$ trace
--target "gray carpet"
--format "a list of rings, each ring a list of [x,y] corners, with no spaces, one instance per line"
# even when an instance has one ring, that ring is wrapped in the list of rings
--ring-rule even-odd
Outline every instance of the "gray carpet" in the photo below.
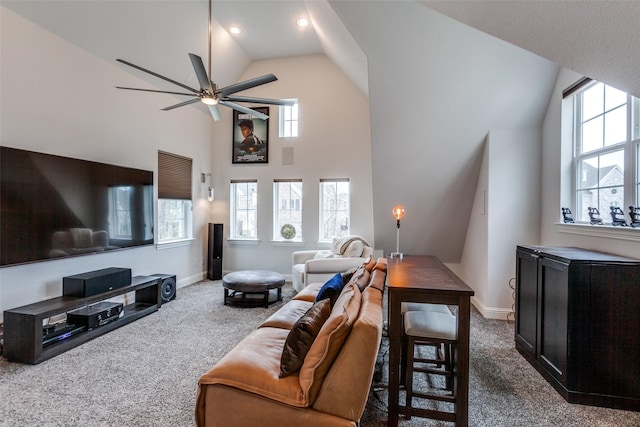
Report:
[[[11,363],[0,358],[0,426],[194,426],[196,380],[238,342],[284,303],[277,303],[267,308],[231,308],[222,305],[222,289],[220,283],[205,281],[178,290],[178,299],[165,305],[157,312],[35,366]],[[472,315],[471,348],[470,426],[640,426],[640,413],[567,404],[513,348],[513,323],[487,320],[474,311]],[[381,380],[373,386],[361,425],[374,427],[386,425],[386,370]],[[415,418],[401,421],[399,426],[446,426],[451,424]],[[288,283],[283,289],[285,303],[294,292]],[[386,356],[385,339],[381,354]]]

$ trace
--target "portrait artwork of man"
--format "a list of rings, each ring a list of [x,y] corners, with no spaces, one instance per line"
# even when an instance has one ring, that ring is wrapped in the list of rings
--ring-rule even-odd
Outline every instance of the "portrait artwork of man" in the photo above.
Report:
[[[268,163],[268,120],[263,120],[256,118],[250,114],[234,111],[234,130],[233,153],[233,163]],[[253,109],[268,115],[268,107],[260,107]]]

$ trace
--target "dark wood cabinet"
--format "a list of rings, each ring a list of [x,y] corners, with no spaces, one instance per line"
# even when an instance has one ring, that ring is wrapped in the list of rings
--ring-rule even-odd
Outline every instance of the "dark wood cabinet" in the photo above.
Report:
[[[518,246],[516,252],[516,313],[515,344],[517,349],[555,388],[568,402],[625,409],[640,410],[640,260],[577,248],[530,246]]]
[[[3,355],[8,361],[35,364],[48,359],[117,328],[158,310],[161,304],[160,279],[155,276],[134,276],[131,285],[89,297],[83,298],[63,296],[4,311],[4,340]],[[98,327],[81,332],[48,346],[43,346],[43,320],[83,307],[124,294],[135,291],[135,302],[124,306],[124,315],[119,319]]]

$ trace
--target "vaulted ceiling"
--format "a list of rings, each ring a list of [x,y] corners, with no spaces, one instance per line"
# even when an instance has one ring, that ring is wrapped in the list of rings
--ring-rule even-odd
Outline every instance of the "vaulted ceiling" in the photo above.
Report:
[[[453,0],[418,0],[421,4],[459,21],[548,59],[564,67],[603,81],[640,96],[640,58],[637,54],[640,37],[637,27],[640,17],[640,1],[613,1],[605,2],[574,0],[553,1]],[[122,57],[179,78],[195,79],[185,52],[195,52],[206,58],[208,5],[207,0],[79,0],[0,0],[2,5],[75,44],[109,61]],[[357,9],[359,22],[369,22],[369,2],[354,0],[213,0],[214,29],[212,55],[213,70],[221,85],[235,82],[248,63],[254,60],[320,53],[325,52],[366,92],[366,58],[351,36],[349,30],[334,11],[335,6]],[[304,30],[295,26],[297,17],[307,17],[313,24]],[[232,26],[238,26],[244,30],[240,35],[231,35],[227,30]],[[414,3],[409,0],[387,0],[380,3]]]
[[[486,133],[493,129],[534,128],[541,125],[559,65],[610,84],[640,96],[640,39],[636,24],[640,21],[640,2],[530,1],[415,1],[301,0],[213,1],[212,79],[221,86],[236,82],[252,61],[270,58],[326,53],[370,99],[374,190],[375,245],[388,251],[395,247],[395,230],[390,224],[390,207],[410,200],[404,243],[406,252],[436,253],[445,261],[457,261],[462,250],[479,166],[479,155]],[[1,0],[2,5],[117,67],[116,58],[122,58],[192,86],[198,85],[186,53],[198,53],[206,62],[208,38],[208,1],[148,0],[23,1]],[[295,27],[295,18],[306,16],[313,24],[305,30]],[[167,88],[167,84],[148,76],[149,85]],[[233,36],[228,30],[232,24],[241,27],[243,32]]]

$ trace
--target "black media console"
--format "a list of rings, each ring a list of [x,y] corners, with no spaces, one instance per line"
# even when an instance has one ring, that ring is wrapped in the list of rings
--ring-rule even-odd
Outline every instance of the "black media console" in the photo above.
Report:
[[[88,341],[158,310],[161,304],[161,279],[156,276],[136,276],[131,279],[131,284],[127,286],[83,298],[68,296],[62,296],[9,310],[4,311],[4,340],[3,355],[8,361],[24,363],[36,364],[62,353]],[[43,321],[54,316],[58,315],[124,294],[135,291],[135,302],[124,307],[124,315],[118,319],[93,329],[84,330],[52,343],[43,346]]]

